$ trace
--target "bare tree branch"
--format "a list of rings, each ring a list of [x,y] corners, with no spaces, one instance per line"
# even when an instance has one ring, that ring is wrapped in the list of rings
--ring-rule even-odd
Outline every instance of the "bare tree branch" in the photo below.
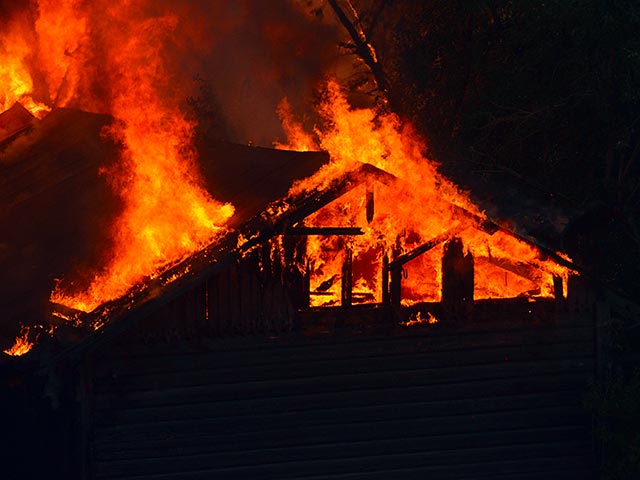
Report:
[[[369,42],[363,30],[357,23],[357,16],[354,23],[339,4],[337,0],[327,0],[338,18],[345,28],[355,44],[354,52],[362,59],[369,68],[380,90],[386,95],[389,90],[389,84],[386,76],[373,47]],[[354,8],[349,2],[349,7],[355,12]]]

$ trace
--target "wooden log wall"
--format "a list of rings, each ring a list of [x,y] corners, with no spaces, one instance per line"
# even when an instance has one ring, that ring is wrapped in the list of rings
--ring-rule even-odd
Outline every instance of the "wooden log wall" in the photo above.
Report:
[[[309,305],[308,288],[304,270],[305,236],[286,236],[275,239],[256,249],[240,261],[231,264],[194,289],[182,295],[140,322],[142,326],[134,334],[133,343],[167,341],[195,338],[203,335],[217,336],[287,331],[293,329],[297,310]]]
[[[513,305],[509,311],[515,321],[483,322],[465,330],[453,325],[401,329],[385,336],[304,337],[298,336],[232,338],[177,344],[154,345],[133,350],[112,345],[94,356],[90,479],[126,479],[346,479],[540,479],[592,478],[590,418],[581,407],[584,389],[594,372],[594,329],[592,316],[569,311],[554,324],[532,324],[526,320],[528,306]]]

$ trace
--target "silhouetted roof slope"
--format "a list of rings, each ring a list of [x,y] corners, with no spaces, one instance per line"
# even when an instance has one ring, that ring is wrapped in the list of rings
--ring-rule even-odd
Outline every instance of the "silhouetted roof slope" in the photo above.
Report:
[[[210,142],[199,146],[202,170],[208,190],[216,199],[232,203],[237,211],[230,221],[230,226],[237,227],[262,211],[269,203],[285,196],[295,181],[310,176],[330,160],[326,152],[303,152],[285,151],[220,142]]]
[[[111,122],[111,116],[66,109],[56,109],[38,123],[32,132],[14,141],[0,156],[0,309],[0,346],[12,342],[20,323],[28,324],[42,320],[55,279],[76,270],[79,265],[96,265],[109,240],[109,226],[118,213],[119,202],[99,170],[117,160],[119,147],[101,132]],[[272,201],[285,195],[292,183],[311,174],[329,159],[327,154],[318,152],[300,153],[215,142],[199,145],[202,171],[207,189],[219,200],[235,204],[236,212],[230,223],[234,227],[245,222]]]
[[[8,147],[0,158],[0,305],[0,337],[9,338],[17,331],[20,322],[28,324],[41,318],[53,285],[53,279],[69,271],[78,263],[96,258],[100,248],[105,244],[104,229],[116,211],[117,204],[104,178],[99,175],[99,168],[112,160],[116,154],[116,146],[100,136],[100,130],[110,121],[108,116],[58,109],[42,120],[31,133],[18,139]]]

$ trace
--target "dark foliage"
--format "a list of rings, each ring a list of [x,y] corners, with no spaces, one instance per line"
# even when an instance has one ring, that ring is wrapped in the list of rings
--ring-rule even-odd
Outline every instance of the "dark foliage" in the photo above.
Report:
[[[640,277],[640,35],[640,3],[629,0],[469,0],[465,1],[433,0],[418,2],[379,0],[353,3],[360,11],[358,20],[377,54],[386,76],[390,108],[411,119],[429,139],[433,155],[451,171],[478,168],[503,170],[566,199],[585,213],[569,231],[566,248],[585,266],[633,292],[639,290],[634,279]]]

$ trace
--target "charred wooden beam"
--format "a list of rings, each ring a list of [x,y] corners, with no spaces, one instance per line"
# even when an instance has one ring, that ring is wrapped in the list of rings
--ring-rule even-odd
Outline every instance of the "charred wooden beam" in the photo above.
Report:
[[[382,303],[385,304],[389,303],[389,259],[387,254],[385,253],[382,260]]]
[[[474,260],[470,251],[465,254],[463,244],[461,238],[455,237],[445,245],[444,253],[442,259],[442,303],[443,311],[448,319],[455,321],[469,318],[472,312],[473,306],[474,284]]]
[[[371,223],[374,218],[375,207],[374,196],[374,187],[372,183],[367,183],[366,196],[366,217],[367,223]]]
[[[405,264],[432,249],[461,232],[465,228],[461,227],[457,227],[435,237],[419,246],[409,252],[399,256],[388,265],[391,270],[403,268],[401,267]]]
[[[553,286],[554,296],[556,300],[560,301],[564,301],[563,283],[563,279],[561,276],[557,275],[553,275]]]
[[[390,293],[389,293],[392,306],[400,307],[401,303],[401,292],[402,272],[402,268],[394,268],[390,270]]]
[[[472,220],[476,227],[481,230],[490,235],[492,235],[502,228],[492,221],[485,217],[480,216],[460,206],[454,204],[450,204],[452,209],[459,215],[466,218]]]
[[[481,257],[477,257],[478,260],[483,260],[489,263],[530,281],[534,283],[538,283],[543,279],[539,269],[533,265],[505,258],[483,256]]]
[[[288,227],[283,234],[287,235],[347,235],[363,235],[364,233],[361,228],[357,227]]]
[[[389,295],[389,299],[392,305],[400,307],[401,303],[401,293],[402,271],[405,264],[439,245],[464,230],[464,226],[458,226],[426,242],[407,253],[399,256],[389,263],[387,267],[389,274],[388,276],[384,274],[384,267],[383,270],[383,282],[385,282],[387,277],[390,276]],[[384,287],[383,289],[383,297],[384,295]]]
[[[310,298],[310,288],[311,268],[310,261],[308,258],[305,265],[305,269],[303,279],[303,284],[304,302],[302,308],[307,308],[311,305]]]
[[[353,263],[353,253],[351,248],[348,244],[345,249],[345,258],[343,264],[342,271],[341,300],[342,306],[351,306],[353,302],[353,273],[352,269]]]
[[[87,313],[55,302],[49,302],[49,316],[50,314],[49,322],[54,325],[74,325],[79,323],[80,319],[84,317]]]

